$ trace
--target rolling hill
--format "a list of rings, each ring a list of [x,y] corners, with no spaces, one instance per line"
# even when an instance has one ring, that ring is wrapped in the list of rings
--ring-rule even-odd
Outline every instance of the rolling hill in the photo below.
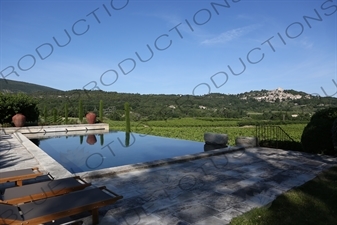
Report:
[[[5,79],[0,79],[0,92],[8,93],[12,93],[23,92],[28,94],[36,92],[51,92],[60,91],[60,90],[52,88],[45,86],[35,84],[24,82],[17,81]]]
[[[337,105],[337,98],[333,97],[322,97],[314,96],[300,91],[292,90],[286,90],[279,88],[272,90],[251,91],[239,94],[231,94],[213,93],[201,96],[183,95],[123,93],[100,91],[96,90],[94,91],[76,90],[64,91],[40,85],[17,81],[0,79],[0,92],[11,93],[24,92],[38,100],[38,106],[41,112],[44,108],[51,109],[57,109],[61,112],[67,102],[69,109],[69,115],[76,117],[78,110],[79,99],[83,100],[84,111],[97,111],[100,99],[104,101],[104,114],[112,118],[122,118],[124,111],[124,103],[129,101],[132,112],[137,118],[146,118],[150,120],[166,118],[197,117],[219,117],[234,118],[249,117],[263,119],[279,116],[282,117],[284,113],[290,117],[297,115],[296,119],[308,120],[315,111],[320,109]]]

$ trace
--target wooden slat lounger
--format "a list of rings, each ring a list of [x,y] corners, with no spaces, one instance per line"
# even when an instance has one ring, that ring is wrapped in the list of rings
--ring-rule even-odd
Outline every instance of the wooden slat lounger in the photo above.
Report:
[[[5,204],[0,204],[0,224],[22,225],[23,224],[39,224],[57,220],[63,218],[89,211],[92,215],[92,220],[93,224],[97,224],[99,222],[98,211],[99,208],[112,204],[123,197],[103,187],[99,188],[92,188],[74,192],[63,195],[27,203],[17,206]]]
[[[37,167],[35,168],[25,169],[12,171],[2,172],[0,172],[0,183],[13,182],[15,182],[17,186],[22,186],[22,182],[23,180],[32,179],[43,175],[43,173],[41,173]]]
[[[62,179],[40,182],[26,185],[17,187],[8,188],[4,191],[2,199],[0,197],[0,203],[12,204],[16,204],[29,202],[55,196],[60,195],[79,190],[81,190],[91,185],[91,184],[84,181],[80,177],[76,176],[77,177],[71,177]]]

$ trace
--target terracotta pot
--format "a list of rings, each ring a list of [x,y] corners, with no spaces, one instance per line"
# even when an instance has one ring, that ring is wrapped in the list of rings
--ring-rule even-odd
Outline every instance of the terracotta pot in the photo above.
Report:
[[[26,117],[22,114],[19,113],[17,114],[12,117],[12,121],[16,127],[22,127],[24,126],[26,121]]]
[[[90,112],[86,114],[86,119],[88,124],[94,124],[96,121],[96,114],[92,112]]]
[[[96,135],[88,135],[87,138],[86,142],[91,145],[95,144],[97,141],[96,137],[94,136]]]

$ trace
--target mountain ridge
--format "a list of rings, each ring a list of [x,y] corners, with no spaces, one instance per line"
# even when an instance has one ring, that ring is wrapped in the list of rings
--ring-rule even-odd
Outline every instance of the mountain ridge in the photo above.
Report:
[[[310,99],[315,96],[309,94],[302,91],[298,91],[290,89],[289,90],[279,87],[273,90],[260,89],[262,90],[250,90],[252,91],[236,94],[227,94],[229,95],[237,95],[240,99],[245,100],[249,98],[253,98],[258,101],[274,102],[279,101],[289,100],[304,99]],[[77,89],[70,90],[66,91],[42,85],[27,82],[17,81],[6,79],[0,78],[0,92],[5,93],[16,93],[21,92],[25,93],[30,94],[38,92],[56,92],[65,93],[71,91],[76,91]],[[141,94],[144,95],[181,95],[179,94]],[[222,93],[214,93],[216,94],[227,95]],[[127,93],[130,94],[139,94],[137,93]],[[116,93],[115,91],[110,93]],[[188,94],[185,95],[188,96]]]
[[[16,93],[21,92],[29,94],[36,92],[43,92],[62,91],[57,89],[42,85],[35,84],[26,82],[10,80],[8,79],[4,79],[0,78],[0,92],[5,93]]]
[[[67,104],[69,116],[77,117],[79,101],[82,100],[85,113],[91,111],[97,112],[101,99],[104,103],[104,115],[114,120],[123,120],[124,106],[127,101],[130,105],[132,114],[135,121],[143,119],[148,120],[159,120],[167,118],[198,117],[215,117],[236,118],[267,119],[274,118],[293,120],[309,120],[311,115],[318,110],[327,107],[337,106],[337,98],[327,97],[320,97],[316,95],[311,95],[304,92],[279,88],[272,90],[251,91],[238,94],[211,93],[204,95],[158,94],[123,93],[111,92],[99,90],[89,90],[77,89],[65,91],[54,89],[39,85],[29,84],[22,82],[17,83],[9,81],[6,85],[14,85],[12,93],[30,91],[29,95],[37,100],[39,109],[42,113],[45,110],[57,110],[61,116]]]

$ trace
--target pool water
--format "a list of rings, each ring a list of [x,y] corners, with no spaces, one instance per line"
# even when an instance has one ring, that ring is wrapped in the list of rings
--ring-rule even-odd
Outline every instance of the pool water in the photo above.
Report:
[[[204,143],[200,142],[169,138],[149,135],[145,135],[134,133],[127,133],[118,131],[115,131],[104,134],[82,136],[64,136],[55,138],[41,139],[39,146],[43,150],[63,166],[70,172],[75,173],[125,165],[148,162],[163,159],[203,152],[204,150]]]

